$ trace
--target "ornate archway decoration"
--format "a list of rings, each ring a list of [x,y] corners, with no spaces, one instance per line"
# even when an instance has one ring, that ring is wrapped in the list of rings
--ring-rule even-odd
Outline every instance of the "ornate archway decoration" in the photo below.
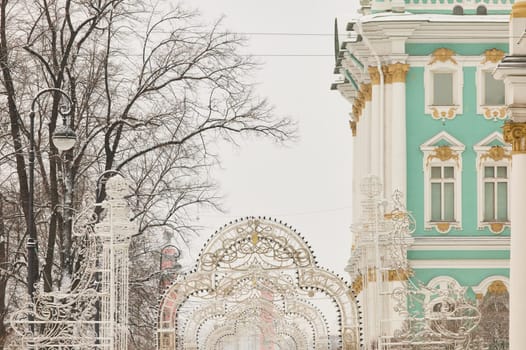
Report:
[[[188,322],[184,325],[183,338],[185,343],[189,344],[199,338],[199,332],[200,328],[207,320],[211,320],[215,328],[219,325],[227,325],[234,324],[234,329],[237,329],[238,321],[246,321],[247,317],[252,312],[259,312],[260,315],[271,312],[279,315],[279,320],[284,320],[292,324],[303,324],[302,329],[310,329],[313,335],[308,342],[312,345],[307,348],[314,348],[313,342],[316,338],[320,343],[320,347],[327,343],[329,330],[323,315],[320,310],[310,303],[306,301],[297,299],[292,299],[286,300],[282,303],[277,303],[264,299],[249,299],[237,305],[227,313],[226,303],[222,302],[214,302],[206,305],[202,308],[197,308],[188,318]],[[273,329],[270,333],[279,333],[283,328],[282,322],[277,322]]]
[[[201,253],[195,271],[179,277],[165,292],[160,304],[158,335],[158,349],[165,350],[204,348],[215,349],[220,339],[237,339],[239,327],[249,324],[254,332],[267,332],[263,338],[267,341],[286,344],[294,341],[297,349],[308,349],[325,350],[330,348],[330,338],[336,338],[343,349],[359,349],[356,301],[347,283],[333,273],[318,267],[310,247],[300,235],[290,227],[275,220],[250,217],[226,225],[209,239]],[[322,299],[332,303],[336,326],[329,327],[324,313],[315,304]]]

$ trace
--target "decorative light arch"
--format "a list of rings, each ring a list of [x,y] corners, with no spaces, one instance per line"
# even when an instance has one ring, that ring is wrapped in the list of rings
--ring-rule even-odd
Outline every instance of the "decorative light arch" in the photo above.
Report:
[[[299,349],[305,348],[299,344],[308,344],[307,338],[312,337],[313,349],[328,349],[330,336],[338,336],[343,349],[359,349],[359,343],[356,301],[347,283],[333,273],[318,267],[310,247],[298,233],[287,225],[272,219],[250,217],[227,224],[209,239],[201,253],[195,271],[179,277],[164,293],[160,305],[158,336],[158,350],[196,349],[201,335],[210,341],[229,337],[236,323],[226,322],[233,310],[247,311],[250,300],[257,300],[273,312],[272,317],[278,317],[281,328],[275,330],[276,340],[285,328],[288,336],[293,338]],[[333,301],[339,319],[337,329],[330,335],[322,312],[309,304],[321,295]],[[185,323],[178,319],[178,312],[193,313],[185,305],[194,301],[200,306]],[[300,334],[293,332],[300,318],[311,324],[311,334]],[[224,326],[209,330],[203,326],[209,319],[222,319]],[[266,322],[263,318],[254,322]]]

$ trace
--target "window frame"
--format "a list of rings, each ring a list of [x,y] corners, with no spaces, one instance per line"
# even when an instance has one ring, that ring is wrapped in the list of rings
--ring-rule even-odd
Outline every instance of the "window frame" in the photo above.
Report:
[[[479,230],[487,228],[493,233],[500,234],[506,227],[510,227],[510,185],[511,165],[511,146],[504,143],[501,132],[495,132],[490,135],[478,143],[473,147],[476,154],[477,190],[477,221]],[[501,166],[507,168],[507,177],[505,182],[508,182],[507,191],[507,221],[485,221],[484,218],[486,193],[484,188],[485,180],[485,166],[497,167]],[[501,147],[497,150],[495,147]]]
[[[431,58],[431,60],[425,65],[424,70],[425,111],[425,113],[430,115],[435,119],[445,120],[455,118],[456,114],[463,114],[463,67],[457,60],[455,54],[452,50],[445,48],[436,49]],[[434,74],[440,73],[452,73],[452,104],[443,106],[434,104]]]
[[[462,229],[462,153],[466,147],[462,143],[446,132],[442,131],[420,146],[423,156],[424,190],[424,229],[428,230],[435,229],[440,233],[444,234],[449,232],[453,228],[460,230]],[[454,220],[432,221],[432,168],[437,166],[444,167],[450,166],[454,168],[453,188],[454,188],[453,208]]]
[[[485,104],[486,86],[485,73],[492,73],[495,69],[504,53],[503,51],[496,49],[492,49],[485,52],[483,60],[477,66],[476,78],[477,96],[477,114],[483,115],[485,119],[492,120],[502,120],[507,118],[506,109],[506,103],[504,99],[504,104],[498,105],[489,105]]]

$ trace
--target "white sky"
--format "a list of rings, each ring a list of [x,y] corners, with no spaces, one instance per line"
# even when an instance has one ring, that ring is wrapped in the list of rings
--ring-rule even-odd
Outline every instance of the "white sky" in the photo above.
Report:
[[[332,33],[334,18],[338,17],[341,33],[347,19],[355,15],[357,3],[344,0],[312,1],[286,0],[247,1],[234,0],[187,0],[186,5],[199,8],[206,18],[213,19],[225,14],[225,27],[234,32],[253,33],[306,33],[327,35],[250,35],[248,51],[264,64],[256,78],[259,94],[267,97],[278,113],[291,117],[299,122],[300,141],[287,148],[280,148],[271,143],[260,140],[244,142],[239,150],[228,147],[221,153],[222,167],[213,174],[219,181],[225,200],[226,215],[201,213],[199,223],[208,227],[202,238],[195,242],[197,249],[189,256],[194,262],[203,243],[216,229],[234,219],[249,216],[269,216],[283,221],[300,231],[313,248],[319,264],[347,278],[344,268],[350,253],[351,235],[349,227],[351,223],[351,132],[348,126],[348,117],[351,107],[336,91],[330,91],[330,85],[337,78],[332,73],[334,65]],[[264,55],[284,55],[297,55],[293,57],[269,57]],[[300,55],[327,55],[323,57],[312,57]]]

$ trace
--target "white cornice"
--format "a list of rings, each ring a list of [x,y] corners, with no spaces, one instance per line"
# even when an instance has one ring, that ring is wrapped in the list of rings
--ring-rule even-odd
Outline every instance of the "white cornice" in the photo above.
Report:
[[[453,237],[449,236],[439,237],[418,237],[414,237],[414,242],[410,248],[410,250],[486,250],[509,250],[510,246],[510,236],[498,236],[476,237]]]
[[[462,56],[456,55],[454,57],[457,62],[461,63],[462,66],[476,66],[480,65],[483,60],[483,55],[471,56]],[[428,65],[431,59],[431,55],[425,56],[408,56],[407,62],[411,66],[422,67]]]
[[[410,266],[415,269],[435,269],[439,268],[456,269],[468,268],[471,269],[480,268],[478,269],[495,268],[500,268],[505,269],[509,268],[509,260],[505,259],[497,259],[493,260],[485,259],[449,259],[445,260],[410,260]]]

